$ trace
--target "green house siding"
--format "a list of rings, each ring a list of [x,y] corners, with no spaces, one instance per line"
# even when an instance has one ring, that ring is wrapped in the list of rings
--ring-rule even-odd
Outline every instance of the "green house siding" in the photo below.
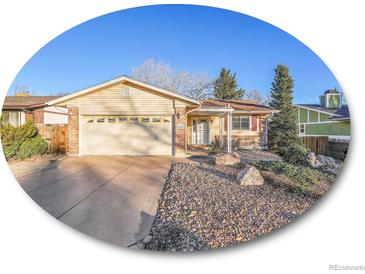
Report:
[[[310,110],[309,113],[309,122],[318,122],[318,112]]]
[[[305,134],[308,135],[333,135],[350,136],[350,123],[348,122],[335,122],[331,123],[311,124],[307,124],[305,128]]]
[[[308,121],[308,110],[306,109],[300,108],[300,123],[307,123]]]
[[[320,120],[321,122],[326,121],[327,121],[330,116],[330,115],[322,113],[320,113]]]

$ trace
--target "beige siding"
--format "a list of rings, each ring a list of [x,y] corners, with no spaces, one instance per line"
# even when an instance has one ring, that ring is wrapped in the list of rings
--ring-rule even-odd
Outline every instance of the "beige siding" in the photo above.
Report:
[[[186,107],[186,103],[145,88],[134,85],[128,84],[130,88],[130,96],[124,96],[122,88],[128,85],[126,84],[119,84],[113,85],[70,100],[64,103],[69,107],[79,107],[80,114],[101,115],[121,115],[125,114],[140,115],[146,114],[151,115],[167,114],[172,115],[174,112],[174,107]]]

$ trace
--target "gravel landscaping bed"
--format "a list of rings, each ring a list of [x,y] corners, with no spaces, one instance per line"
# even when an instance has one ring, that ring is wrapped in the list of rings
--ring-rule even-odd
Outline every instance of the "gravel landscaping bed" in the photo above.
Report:
[[[239,156],[240,155],[242,162],[247,163],[254,161],[258,161],[262,160],[271,161],[269,160],[276,161],[281,161],[282,159],[281,157],[271,152],[265,150],[257,149],[252,149],[242,150],[242,149],[238,151]]]
[[[261,186],[241,186],[235,182],[235,177],[242,168],[242,164],[234,166],[216,166],[203,163],[174,163],[167,180],[159,203],[159,207],[150,233],[153,238],[143,247],[152,250],[188,251],[212,249],[228,246],[250,240],[265,234],[288,223],[309,208],[315,203],[316,198],[298,195],[280,187],[276,187],[267,183]]]

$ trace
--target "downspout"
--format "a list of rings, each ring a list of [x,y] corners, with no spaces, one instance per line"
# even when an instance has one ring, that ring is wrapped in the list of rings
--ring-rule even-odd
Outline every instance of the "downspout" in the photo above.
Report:
[[[199,102],[199,107],[196,108],[186,112],[185,115],[186,116],[185,119],[185,158],[187,155],[188,138],[188,114],[192,113],[193,112],[201,109],[201,102]]]

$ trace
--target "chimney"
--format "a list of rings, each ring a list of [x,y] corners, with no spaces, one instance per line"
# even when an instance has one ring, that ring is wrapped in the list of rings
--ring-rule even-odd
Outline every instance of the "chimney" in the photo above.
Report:
[[[18,91],[14,94],[16,95],[14,96],[23,97],[31,96],[29,91],[27,90],[20,90],[22,91]]]

